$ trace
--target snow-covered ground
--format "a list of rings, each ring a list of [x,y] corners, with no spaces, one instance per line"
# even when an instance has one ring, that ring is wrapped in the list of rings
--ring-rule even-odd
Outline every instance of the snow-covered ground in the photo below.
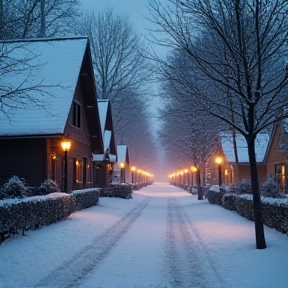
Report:
[[[155,287],[224,288],[288,288],[288,236],[265,226],[267,249],[258,251],[255,246],[254,223],[230,211],[218,206],[209,204],[207,200],[198,201],[196,196],[168,184],[157,183],[133,193],[133,199],[127,200],[115,198],[101,198],[98,206],[75,212],[65,220],[35,231],[27,231],[25,236],[18,236],[5,240],[0,247],[0,288],[40,287],[123,288]]]

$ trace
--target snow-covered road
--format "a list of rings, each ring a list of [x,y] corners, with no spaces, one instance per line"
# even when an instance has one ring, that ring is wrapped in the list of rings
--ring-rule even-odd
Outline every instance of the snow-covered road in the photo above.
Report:
[[[25,237],[19,236],[6,240],[0,247],[0,288],[31,287],[128,288],[165,288],[211,288],[288,288],[287,272],[288,264],[287,254],[288,250],[288,237],[270,228],[265,228],[266,237],[268,248],[260,251],[255,249],[254,226],[252,222],[240,216],[235,212],[228,211],[218,206],[209,204],[206,200],[198,201],[197,197],[173,186],[158,183],[142,189],[133,194],[133,199],[127,200],[115,198],[100,198],[100,205],[73,213],[68,219],[35,231],[28,231]]]

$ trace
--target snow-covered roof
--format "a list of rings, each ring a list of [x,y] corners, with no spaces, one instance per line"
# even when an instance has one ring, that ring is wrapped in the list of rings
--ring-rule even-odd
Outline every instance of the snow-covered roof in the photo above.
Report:
[[[65,126],[71,106],[84,55],[88,42],[88,38],[80,38],[58,39],[46,39],[42,40],[5,43],[3,47],[10,51],[9,56],[12,59],[29,59],[23,64],[28,69],[23,69],[19,74],[19,69],[5,74],[1,76],[0,84],[13,90],[20,86],[22,88],[28,88],[32,86],[36,86],[40,84],[39,88],[28,91],[29,96],[39,101],[44,101],[45,109],[31,104],[28,108],[22,109],[16,108],[12,110],[3,106],[3,111],[11,116],[9,120],[0,110],[0,136],[42,135],[53,134],[63,134]],[[12,97],[11,103],[14,102]]]
[[[102,136],[104,136],[104,134],[106,122],[108,110],[109,100],[107,99],[97,99],[98,105],[99,115],[101,128]]]
[[[256,138],[255,142],[255,146],[256,162],[263,162],[267,148],[269,140],[269,134],[267,133],[259,133]],[[221,137],[221,143],[223,151],[226,157],[228,163],[235,163],[235,155],[234,151],[232,134],[222,134]],[[238,157],[238,162],[241,163],[249,163],[248,150],[246,141],[243,135],[237,133],[236,138],[236,142]]]
[[[128,148],[127,145],[117,145],[117,158],[118,162],[121,162],[126,163],[127,155],[128,157],[127,152]]]
[[[104,150],[107,150],[105,149],[110,148],[110,144],[112,133],[111,131],[107,130],[105,130],[104,133],[103,138],[104,146]]]

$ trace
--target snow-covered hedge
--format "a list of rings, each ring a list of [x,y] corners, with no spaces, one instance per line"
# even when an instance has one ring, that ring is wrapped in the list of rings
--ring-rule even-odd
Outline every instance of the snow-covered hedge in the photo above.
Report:
[[[284,233],[288,233],[288,198],[283,198],[281,199],[277,198],[265,197],[261,197],[262,218],[264,224],[275,229]],[[247,194],[239,195],[235,198],[235,204],[237,212],[241,215],[251,220],[254,220],[252,196]]]
[[[235,202],[236,210],[239,214],[248,219],[253,220],[254,218],[253,212],[253,208],[252,195],[250,194],[240,194],[242,195],[237,195],[236,199],[235,197]]]
[[[233,211],[235,211],[236,210],[235,199],[237,195],[236,193],[225,193],[222,197],[222,206],[227,209]]]
[[[227,192],[224,188],[220,187],[220,192],[219,190],[219,186],[217,185],[212,185],[209,189],[208,193],[207,193],[206,197],[211,205],[212,204],[222,205],[222,199],[223,195]]]
[[[91,189],[76,190],[72,191],[72,194],[75,198],[75,210],[79,210],[87,208],[94,206],[96,206],[98,203],[101,190],[100,188],[89,188]]]
[[[132,198],[132,185],[125,183],[121,184],[110,184],[109,187],[102,188],[100,196],[105,197],[117,197],[121,198],[128,199]]]
[[[0,233],[4,233],[7,231],[17,231],[22,230],[23,234],[25,230],[32,229],[36,229],[42,226],[45,226],[63,219],[69,216],[74,210],[75,202],[75,198],[72,194],[58,193],[53,193],[43,196],[37,196],[20,199],[12,199],[0,201]]]

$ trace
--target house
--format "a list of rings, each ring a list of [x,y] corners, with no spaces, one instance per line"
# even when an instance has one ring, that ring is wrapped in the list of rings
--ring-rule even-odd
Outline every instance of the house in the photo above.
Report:
[[[22,63],[21,70],[14,69],[6,72],[1,78],[1,85],[5,84],[10,91],[19,91],[13,99],[18,100],[24,95],[29,96],[29,101],[23,109],[19,101],[13,104],[17,105],[13,109],[3,106],[0,112],[0,185],[13,175],[24,178],[30,186],[38,187],[45,179],[53,179],[65,193],[75,189],[87,188],[96,186],[97,172],[96,164],[92,161],[92,154],[104,154],[104,149],[99,116],[91,57],[88,38],[84,37],[76,37],[78,38],[26,40],[1,43],[3,50],[9,51],[9,59]]]
[[[114,165],[113,170],[113,179],[112,183],[114,184],[121,183],[130,183],[131,178],[130,167],[129,158],[128,147],[129,146],[125,145],[120,144],[122,145],[117,145],[117,161]]]
[[[268,177],[274,178],[279,185],[280,191],[287,194],[288,192],[288,119],[284,119],[283,121],[274,125],[268,147],[267,152],[265,156],[265,160],[267,167],[267,173]]]
[[[116,147],[112,115],[111,103],[110,103],[109,99],[98,99],[98,108],[100,120],[101,131],[103,142],[104,149],[104,153],[100,154],[93,154],[93,160],[96,164],[97,170],[97,174],[98,176],[96,180],[97,185],[101,187],[106,186],[112,181],[113,173],[113,166],[117,161],[116,152],[117,154]]]
[[[230,165],[230,169],[226,169],[224,172],[224,177],[228,176],[231,180],[231,183],[235,184],[240,182],[242,179],[251,180],[250,167],[247,144],[244,136],[240,134],[236,134],[236,137],[235,137],[238,161],[236,161],[235,152],[232,135],[227,133],[221,135],[221,146],[225,157],[225,161]],[[267,150],[269,139],[269,133],[259,133],[255,140],[255,148],[256,160],[258,172],[258,177],[259,183],[263,183],[267,177],[267,170],[265,160],[265,154]]]

